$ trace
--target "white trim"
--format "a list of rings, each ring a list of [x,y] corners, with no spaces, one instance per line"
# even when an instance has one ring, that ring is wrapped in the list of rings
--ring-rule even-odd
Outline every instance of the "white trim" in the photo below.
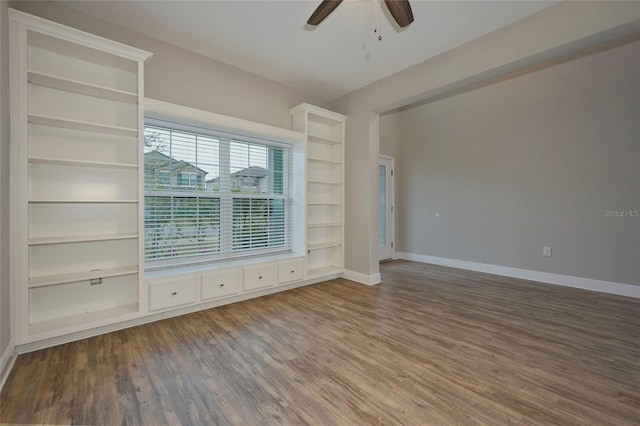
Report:
[[[11,340],[0,357],[0,391],[1,391],[11,368],[8,368],[6,372],[4,368],[10,353],[11,354],[15,353]],[[12,339],[13,333],[11,305],[10,301],[12,301],[10,280],[9,278],[5,285],[9,286],[9,303],[7,304],[9,317],[9,325],[8,329],[9,339]],[[3,34],[2,27],[2,20],[0,15],[0,57],[4,56],[9,59],[10,55],[8,48],[6,53],[2,41]],[[2,278],[4,274],[4,265],[0,265],[0,286],[1,288],[5,284]],[[4,203],[0,199],[0,226],[1,226],[4,207]],[[8,258],[9,253],[5,254],[2,250],[1,243],[0,246],[0,259],[5,259],[5,255]],[[2,92],[3,88],[0,85],[0,98],[5,99],[4,97],[5,93]],[[10,277],[9,271],[10,267],[10,262],[7,262],[7,272],[6,276]],[[2,304],[0,300],[0,324],[2,321]],[[0,148],[0,172],[2,169],[2,154]],[[2,102],[0,102],[0,117],[2,117]],[[10,43],[7,38],[6,46],[9,47]],[[7,116],[10,121],[10,113]],[[0,293],[4,289],[0,288]],[[1,123],[4,125],[10,123]],[[9,142],[10,140],[10,133],[9,135]],[[0,329],[0,335],[2,332]]]
[[[203,123],[220,127],[224,129],[239,130],[244,133],[248,133],[261,137],[273,138],[287,142],[301,143],[305,141],[305,136],[303,133],[241,119],[170,103],[148,98],[146,98],[144,104],[145,114],[151,113],[152,115],[157,114],[166,118],[179,118],[191,122],[196,122]]]
[[[29,29],[33,29],[40,33],[55,37],[83,45],[119,56],[125,57],[132,60],[145,60],[152,56],[152,53],[120,43],[101,37],[70,27],[48,20],[19,11],[14,9],[8,8],[9,19],[14,22],[19,23],[25,26]]]
[[[283,253],[288,257],[304,256],[301,247],[295,245],[293,241],[296,232],[304,235],[303,222],[302,218],[296,222],[296,205],[304,206],[304,196],[295,200],[292,194],[304,192],[304,176],[295,176],[293,172],[302,166],[305,157],[295,154],[304,148],[304,134],[290,130],[271,126],[171,103],[146,98],[144,104],[145,114],[144,125],[163,129],[187,131],[191,133],[208,135],[216,139],[220,139],[219,172],[222,182],[220,192],[214,196],[220,199],[222,220],[231,223],[231,208],[223,208],[226,204],[230,205],[233,198],[273,200],[273,199],[286,201],[288,206],[284,215],[289,224],[285,233],[285,246],[269,247],[241,252],[233,252],[231,245],[231,226],[222,226],[222,248],[218,254],[201,256],[196,255],[179,259],[163,258],[155,260],[145,260],[143,263],[146,276],[155,271],[168,270],[168,275],[181,274],[181,270],[203,270],[223,268],[233,265],[264,262]],[[234,194],[230,192],[230,155],[229,140],[247,144],[257,143],[263,146],[271,146],[286,150],[288,160],[285,169],[286,180],[291,190],[283,195],[271,194]],[[153,191],[143,191],[144,196],[155,195]],[[174,190],[169,195],[181,195]],[[144,198],[139,201],[144,206]]]
[[[140,61],[138,63],[137,77],[138,79],[138,133],[137,137],[138,145],[138,150],[137,154],[138,162],[138,180],[137,184],[138,198],[138,223],[137,230],[140,236],[138,239],[138,307],[140,313],[148,313],[148,300],[146,296],[148,293],[147,283],[144,277],[145,240],[144,236],[145,201],[144,170],[144,112],[145,101],[144,92],[144,62]]]
[[[378,255],[378,261],[387,260],[391,260],[396,259],[395,240],[395,171],[395,158],[392,156],[378,154],[378,165],[380,165],[380,159],[391,161],[391,165],[390,182],[387,182],[387,186],[391,188],[391,198],[390,202],[391,206],[391,213],[387,220],[391,219],[391,230],[390,235],[387,235],[387,239],[390,240],[391,248],[391,257],[386,259],[380,259],[380,255]]]
[[[217,300],[193,304],[182,308],[144,315],[142,317],[106,325],[85,330],[40,340],[16,346],[15,351],[18,354],[26,353],[107,333],[161,320],[200,311],[276,293],[341,277],[341,274],[333,274],[317,278],[276,286],[259,291],[255,291]]]
[[[26,181],[28,171],[26,163],[27,153],[27,144],[19,142],[28,140],[27,109],[27,103],[28,95],[25,74],[20,73],[22,69],[26,69],[27,59],[27,30],[25,26],[11,18],[11,9],[9,9],[10,17],[9,27],[10,83],[10,160],[9,177],[11,190],[10,194],[9,217],[10,228],[9,233],[9,270],[11,290],[11,332],[12,338],[19,342],[27,333],[27,325],[20,320],[23,314],[28,311],[27,299],[28,289],[26,285],[20,285],[27,280],[27,265],[25,261],[28,251],[27,245],[22,243],[27,241],[27,225],[28,209],[27,204],[23,199],[28,192]]]
[[[17,358],[13,341],[11,341],[5,350],[0,357],[0,391],[1,391],[14,365],[16,358]]]
[[[576,288],[636,298],[640,298],[640,285],[626,284],[558,274],[487,264],[409,253],[400,253],[396,253],[400,259],[475,271],[550,284]]]
[[[342,123],[346,122],[347,116],[342,114],[306,103],[302,103],[290,109],[289,111],[292,116],[302,111],[310,112],[310,113],[328,118],[336,121]]]
[[[304,254],[292,252],[261,255],[254,255],[237,258],[232,258],[222,259],[215,261],[177,265],[172,267],[158,268],[157,269],[149,268],[144,271],[144,280],[172,277],[185,274],[195,273],[197,274],[211,272],[222,269],[252,266],[261,263],[276,262],[297,259],[304,259]]]
[[[381,277],[380,273],[377,273],[369,275],[350,270],[344,270],[343,276],[344,278],[358,283],[367,285],[372,286],[381,283]]]

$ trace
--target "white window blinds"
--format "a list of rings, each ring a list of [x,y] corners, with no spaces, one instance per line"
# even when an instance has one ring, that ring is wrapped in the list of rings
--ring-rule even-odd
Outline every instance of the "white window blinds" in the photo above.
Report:
[[[233,257],[290,251],[290,227],[291,147],[283,144],[156,120],[146,120],[144,152],[145,186],[145,259],[149,267],[206,261]]]

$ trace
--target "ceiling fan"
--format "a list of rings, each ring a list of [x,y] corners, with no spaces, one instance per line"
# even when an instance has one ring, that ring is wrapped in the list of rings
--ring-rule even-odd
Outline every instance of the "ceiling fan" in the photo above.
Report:
[[[390,13],[401,28],[404,28],[414,21],[412,10],[408,0],[384,0],[385,3]],[[318,25],[338,7],[342,0],[323,0],[307,21],[307,24],[312,25]]]

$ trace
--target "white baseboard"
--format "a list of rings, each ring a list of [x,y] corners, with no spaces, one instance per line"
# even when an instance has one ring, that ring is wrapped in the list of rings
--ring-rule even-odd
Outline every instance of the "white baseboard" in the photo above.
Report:
[[[1,391],[12,369],[16,359],[15,346],[11,341],[5,350],[0,357],[0,391]]]
[[[367,285],[375,285],[381,283],[381,277],[380,273],[373,274],[369,275],[349,270],[344,270],[343,277],[349,280],[359,283]]]
[[[640,298],[640,285],[636,285],[604,281],[572,276],[500,266],[432,256],[409,253],[397,253],[398,257],[402,259],[424,263],[439,265],[510,277],[575,288],[631,297]]]

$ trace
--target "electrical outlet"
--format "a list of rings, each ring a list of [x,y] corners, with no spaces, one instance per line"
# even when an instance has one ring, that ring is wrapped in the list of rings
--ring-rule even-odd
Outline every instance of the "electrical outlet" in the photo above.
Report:
[[[549,257],[552,256],[552,251],[551,247],[543,247],[543,256]]]

